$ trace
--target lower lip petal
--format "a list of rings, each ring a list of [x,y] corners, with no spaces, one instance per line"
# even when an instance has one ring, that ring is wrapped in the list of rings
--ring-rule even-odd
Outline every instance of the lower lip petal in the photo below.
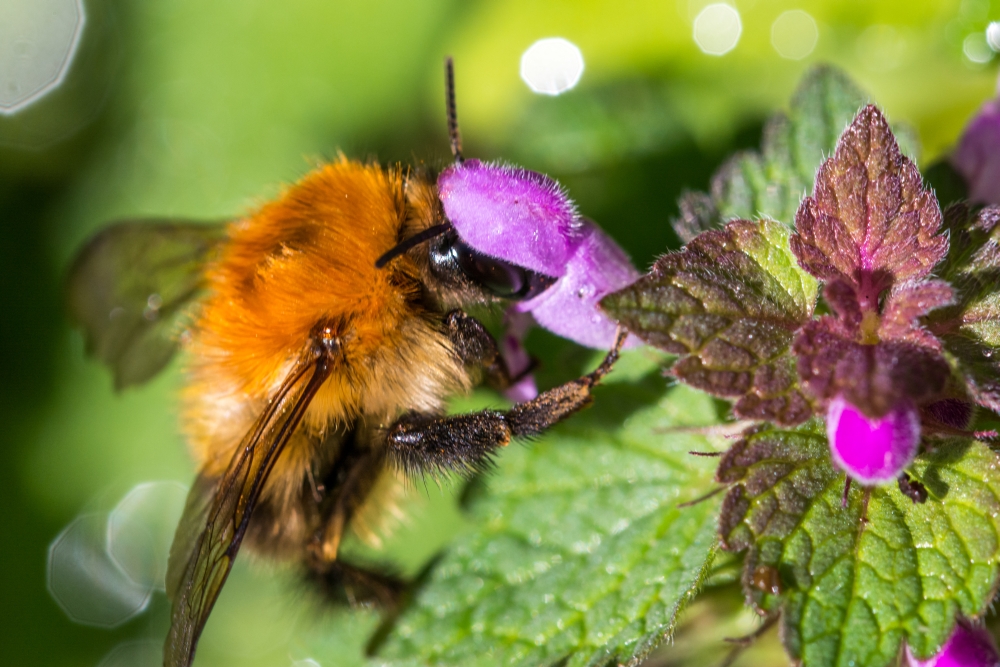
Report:
[[[831,402],[827,412],[827,432],[833,460],[854,479],[863,484],[870,485],[893,481],[912,461],[917,451],[920,437],[920,426],[919,415],[915,407],[907,403],[899,404],[888,413],[880,417],[870,418],[842,397],[837,397]]]

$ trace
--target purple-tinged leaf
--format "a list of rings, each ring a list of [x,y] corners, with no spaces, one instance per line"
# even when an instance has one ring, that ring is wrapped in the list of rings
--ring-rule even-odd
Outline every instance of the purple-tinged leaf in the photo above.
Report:
[[[824,281],[843,280],[854,288],[862,311],[877,310],[880,295],[894,284],[926,276],[947,252],[948,238],[938,233],[942,214],[933,193],[923,189],[920,173],[912,162],[902,154],[885,118],[876,107],[869,105],[860,112],[839,140],[835,154],[819,168],[812,197],[804,199],[796,216],[796,233],[791,239],[791,247],[803,268]]]
[[[932,349],[906,341],[883,341],[873,345],[862,344],[844,336],[837,322],[831,316],[807,323],[799,332],[794,344],[801,384],[811,395],[824,404],[840,395],[870,418],[882,417],[907,400],[918,406],[934,401],[939,397],[950,374],[950,368],[940,353]]]
[[[964,205],[955,205],[946,210],[945,223],[952,240],[948,258],[939,269],[941,275],[950,281],[956,292],[956,305],[933,312],[927,319],[927,326],[942,342],[944,347],[955,359],[971,396],[978,404],[995,411],[1000,411],[1000,244],[996,241],[1000,233],[1000,207],[989,207],[976,212]]]
[[[1000,99],[995,99],[986,103],[966,128],[957,148],[951,158],[951,163],[964,178],[967,184],[970,200],[979,203],[1000,204]]]
[[[826,416],[827,437],[834,462],[854,479],[866,485],[871,485],[893,481],[909,466],[916,454],[920,439],[920,421],[918,412],[912,405],[904,401],[879,418],[868,418],[859,410],[841,397],[835,397],[829,404]]]
[[[794,359],[788,353],[795,331],[812,316],[818,284],[797,266],[787,246],[789,230],[778,222],[737,220],[722,229],[705,232],[693,240],[684,250],[660,257],[649,274],[627,288],[606,297],[601,304],[618,321],[649,344],[683,356],[670,371],[684,382],[713,394],[738,399],[734,409],[739,417],[770,420],[785,424],[798,423],[810,417],[811,408],[797,387]]]
[[[919,318],[934,310],[950,305],[954,302],[954,290],[947,282],[936,280],[911,281],[895,285],[886,299],[879,325],[878,333],[880,340],[906,340],[935,349],[940,349],[940,342],[918,322]]]
[[[980,625],[976,625],[965,619],[959,619],[951,636],[938,654],[927,660],[918,660],[907,646],[906,652],[908,667],[1000,667],[1000,657],[994,640],[990,632]]]

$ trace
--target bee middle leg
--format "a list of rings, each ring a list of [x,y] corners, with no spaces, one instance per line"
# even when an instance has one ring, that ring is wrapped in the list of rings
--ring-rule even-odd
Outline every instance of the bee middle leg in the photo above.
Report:
[[[508,444],[512,438],[537,435],[590,403],[592,389],[611,370],[626,335],[622,332],[600,366],[589,374],[539,394],[535,399],[517,404],[505,411],[487,410],[469,414],[444,417],[419,413],[406,414],[391,426],[386,436],[386,451],[391,460],[408,472],[415,473],[453,471],[463,473],[474,473],[488,466],[490,458],[497,449]]]

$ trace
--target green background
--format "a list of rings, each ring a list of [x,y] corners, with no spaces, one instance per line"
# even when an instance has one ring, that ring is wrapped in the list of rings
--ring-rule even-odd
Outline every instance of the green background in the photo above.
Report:
[[[971,114],[995,89],[997,61],[977,66],[962,55],[962,40],[1000,17],[1000,1],[817,2],[739,1],[744,30],[737,48],[720,58],[702,54],[692,39],[692,19],[705,3],[695,0],[534,2],[403,1],[333,2],[317,0],[133,3],[87,1],[88,22],[72,69],[62,87],[13,117],[0,117],[0,541],[0,665],[96,665],[118,642],[163,636],[165,605],[160,595],[146,614],[110,632],[72,624],[48,595],[45,584],[46,546],[81,511],[108,509],[138,481],[191,479],[192,468],[175,428],[177,365],[148,386],[115,395],[108,372],[84,358],[82,338],[68,326],[62,305],[62,277],[75,249],[100,226],[120,217],[226,218],[248,211],[320,160],[342,151],[351,156],[441,166],[449,161],[443,109],[442,56],[455,56],[459,114],[467,156],[508,159],[560,178],[584,212],[616,236],[642,267],[677,240],[668,226],[682,188],[706,189],[713,169],[734,149],[758,145],[763,118],[785,104],[804,69],[819,60],[839,64],[897,121],[908,122],[921,136],[924,165],[946,152]],[[287,665],[313,655],[324,664],[350,664],[374,623],[372,616],[320,611],[295,584],[293,575],[239,564],[208,627],[198,665]],[[389,550],[412,573],[463,526],[447,489],[417,484],[407,498],[414,517],[392,538]],[[535,39],[560,35],[579,45],[587,65],[579,87],[557,98],[535,96],[518,77],[519,56]],[[770,44],[770,25],[786,9],[806,9],[817,21],[821,35],[815,51],[801,62],[782,59]],[[586,356],[541,334],[528,341],[549,369],[542,382],[573,375]]]

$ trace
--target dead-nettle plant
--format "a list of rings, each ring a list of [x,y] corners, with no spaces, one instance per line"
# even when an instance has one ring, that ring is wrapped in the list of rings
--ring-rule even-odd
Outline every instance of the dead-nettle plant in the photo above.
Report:
[[[736,219],[694,236],[681,251],[662,256],[644,278],[603,300],[604,308],[644,341],[677,356],[668,372],[690,386],[733,401],[732,415],[751,424],[720,460],[715,479],[727,489],[718,522],[722,548],[745,553],[742,580],[748,603],[765,613],[781,613],[784,643],[791,657],[809,665],[885,665],[899,656],[903,640],[916,660],[934,655],[948,638],[959,616],[980,617],[996,589],[998,546],[998,456],[970,430],[977,407],[1000,408],[1000,356],[993,358],[1000,327],[1000,208],[954,204],[944,212],[913,162],[903,154],[883,113],[870,103],[859,111],[816,173],[812,194],[801,199],[792,226],[770,218]]]
[[[981,621],[996,591],[1000,559],[1000,461],[989,445],[1000,396],[1000,208],[948,201],[943,213],[935,193],[965,179],[980,200],[1000,190],[1000,155],[979,150],[1000,136],[1000,123],[974,122],[951,163],[934,167],[936,190],[925,183],[912,158],[915,143],[904,127],[891,127],[880,109],[838,71],[821,67],[808,74],[789,107],[766,124],[762,149],[735,154],[716,174],[709,192],[684,194],[675,228],[687,245],[660,258],[647,275],[601,302],[606,311],[648,345],[626,352],[591,406],[529,447],[508,449],[489,478],[466,495],[471,526],[429,570],[409,605],[371,647],[389,664],[597,666],[638,663],[680,626],[689,628],[685,661],[701,665],[720,664],[730,649],[706,628],[728,627],[733,635],[752,631],[715,603],[729,590],[765,618],[762,629],[775,624],[792,662],[810,667],[886,667],[907,660],[916,665],[993,665],[998,654]],[[706,588],[717,592],[684,616],[685,607]]]

